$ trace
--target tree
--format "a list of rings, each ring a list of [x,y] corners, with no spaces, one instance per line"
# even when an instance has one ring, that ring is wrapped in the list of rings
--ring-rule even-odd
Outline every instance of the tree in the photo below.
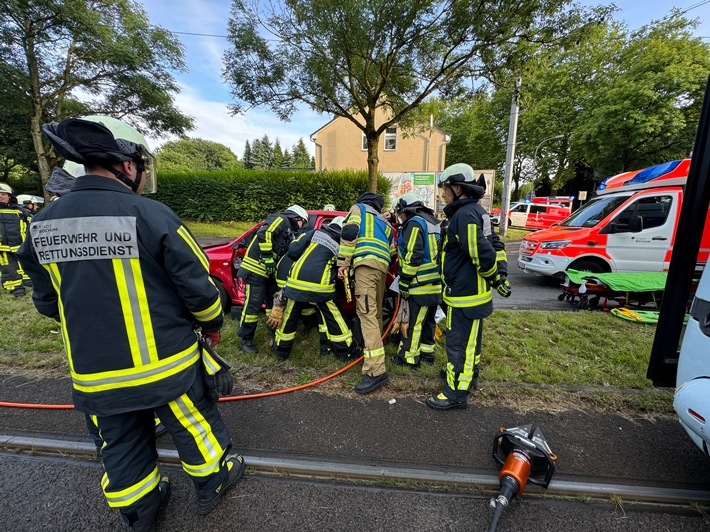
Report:
[[[253,167],[252,159],[251,146],[249,140],[245,141],[245,146],[242,161],[243,159],[243,165],[245,169],[252,169]]]
[[[273,157],[273,145],[266,134],[260,139],[255,139],[252,143],[251,156],[252,168],[262,170],[271,168]]]
[[[569,0],[522,0],[515,2],[492,2],[485,0],[416,0],[409,2],[398,0],[294,0],[265,3],[255,0],[234,0],[228,30],[231,47],[225,55],[224,75],[235,99],[232,112],[241,112],[245,106],[268,106],[285,121],[291,117],[299,102],[316,110],[351,120],[366,136],[368,148],[369,190],[376,190],[378,170],[378,148],[380,135],[391,125],[415,127],[406,120],[409,113],[436,91],[449,95],[464,81],[474,77],[493,77],[497,71],[513,64],[520,51],[518,44],[552,42],[570,29],[588,21],[591,13],[606,13],[608,9],[598,8],[594,11],[578,7],[562,12]],[[388,118],[381,124],[375,124],[375,109],[382,107]]]
[[[172,172],[206,171],[227,170],[241,168],[242,164],[238,160],[237,156],[225,145],[215,142],[198,138],[186,138],[176,141],[167,142],[156,151],[156,157],[159,167],[159,171]]]
[[[271,168],[279,169],[282,167],[284,156],[283,150],[282,149],[278,138],[276,138],[274,145],[273,154],[273,158],[271,164]]]
[[[281,168],[285,170],[288,170],[292,168],[292,160],[290,152],[287,149],[284,153],[284,155]]]
[[[173,96],[180,89],[170,72],[184,69],[182,48],[178,40],[166,30],[151,25],[144,10],[137,4],[129,0],[6,0],[0,6],[0,64],[9,65],[22,73],[23,90],[29,105],[30,132],[40,174],[45,183],[57,158],[43,141],[40,127],[44,121],[64,119],[79,110],[126,119],[143,132],[159,135],[167,132],[180,135],[192,127],[192,120],[174,107]],[[74,105],[79,92],[83,97],[80,105]]]
[[[308,151],[302,138],[301,137],[295,146],[292,149],[291,167],[297,169],[311,169],[311,157]]]

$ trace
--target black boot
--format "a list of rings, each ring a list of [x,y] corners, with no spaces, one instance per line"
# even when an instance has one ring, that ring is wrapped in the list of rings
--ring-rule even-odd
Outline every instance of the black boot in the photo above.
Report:
[[[389,380],[389,377],[387,373],[382,374],[374,377],[369,375],[363,375],[361,380],[355,387],[355,392],[359,394],[366,394],[371,392],[378,388],[387,384]]]
[[[123,515],[128,522],[130,527],[133,532],[154,532],[157,519],[159,515],[167,506],[170,496],[171,491],[170,482],[168,477],[163,476],[159,482],[157,492],[149,494],[148,497],[154,497],[154,506],[141,514],[129,516]]]
[[[253,338],[240,338],[239,347],[243,352],[250,353],[256,353],[256,347]]]
[[[467,409],[467,401],[460,402],[458,401],[453,401],[449,399],[442,393],[441,393],[436,396],[429,397],[426,401],[426,405],[436,410],[463,409]]]
[[[202,497],[198,497],[198,515],[206,515],[218,504],[228,490],[232,488],[243,475],[245,468],[243,457],[239,455],[232,455],[227,458],[226,462],[228,469],[228,475],[226,480],[214,491],[208,495]]]

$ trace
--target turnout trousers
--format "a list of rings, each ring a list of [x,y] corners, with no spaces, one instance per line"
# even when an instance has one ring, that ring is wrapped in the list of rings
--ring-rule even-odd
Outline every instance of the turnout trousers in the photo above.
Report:
[[[422,360],[432,363],[434,362],[435,332],[435,317],[437,305],[422,305],[416,296],[410,296],[407,301],[401,300],[400,304],[408,304],[410,320],[407,338],[402,338],[400,342],[397,357],[408,365],[419,366]]]
[[[105,473],[101,481],[101,486],[109,506],[118,509],[129,523],[144,519],[151,519],[159,506],[158,484],[161,478],[158,472],[155,438],[155,416],[158,416],[171,435],[181,460],[184,471],[192,478],[198,497],[207,496],[228,479],[228,469],[225,463],[231,444],[229,433],[221,418],[216,405],[206,395],[203,380],[202,369],[197,367],[195,382],[186,393],[164,405],[155,408],[107,416],[91,416],[103,441],[102,458]]]
[[[482,328],[483,319],[471,319],[465,315],[471,313],[470,309],[449,306],[447,316],[446,349],[447,353],[446,380],[443,392],[449,400],[459,402],[466,402],[470,391],[476,390],[481,352]]]
[[[267,278],[254,273],[250,272],[245,279],[246,285],[245,304],[241,315],[240,324],[237,335],[242,338],[253,338],[255,334],[262,306],[265,302],[267,317],[273,305],[273,297],[278,290],[274,276]]]
[[[0,274],[2,281],[3,288],[14,295],[20,296],[25,294],[25,289],[23,285],[23,271],[14,253],[8,251],[0,252]]]
[[[335,354],[346,357],[352,350],[352,333],[334,300],[316,303],[301,302],[289,299],[285,310],[281,327],[276,332],[276,343],[275,352],[280,359],[288,358],[293,345],[299,320],[304,310],[315,304],[321,316],[321,323],[325,325],[327,338]]]
[[[383,308],[382,308],[386,285],[386,273],[374,268],[364,265],[357,265],[354,270],[355,285],[354,290],[356,301],[356,312],[360,322],[364,342],[363,351],[364,359],[362,374],[376,377],[386,372],[385,361],[385,352],[382,339]]]

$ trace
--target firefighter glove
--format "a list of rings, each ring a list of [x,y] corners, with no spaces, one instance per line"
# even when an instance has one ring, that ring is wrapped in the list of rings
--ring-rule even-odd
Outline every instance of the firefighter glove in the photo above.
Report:
[[[510,296],[512,292],[511,286],[508,280],[506,275],[497,274],[494,281],[494,285],[497,291],[501,296],[506,298]]]
[[[203,330],[202,335],[204,336],[205,340],[209,341],[211,346],[215,346],[219,343],[221,339],[221,335],[219,330],[215,331],[207,331]]]
[[[282,322],[283,317],[284,309],[283,307],[274,306],[271,310],[268,317],[266,322],[268,326],[272,329],[278,329]]]
[[[209,396],[212,401],[216,402],[219,396],[227,396],[231,394],[233,387],[233,378],[228,369],[222,368],[216,373],[212,375],[206,373],[205,377],[207,389]]]
[[[263,262],[267,276],[271,276],[275,274],[277,269],[277,266],[275,261],[272,257],[268,257],[263,259]]]
[[[409,284],[405,282],[400,281],[399,286],[399,292],[402,299],[407,300],[409,297]]]

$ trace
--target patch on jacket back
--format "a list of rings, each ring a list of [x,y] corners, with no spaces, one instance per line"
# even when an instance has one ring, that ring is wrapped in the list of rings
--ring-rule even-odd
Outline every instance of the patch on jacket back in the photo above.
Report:
[[[35,253],[41,264],[88,260],[98,260],[138,258],[139,254],[135,217],[123,216],[102,216],[98,217],[71,218],[36,221],[30,225],[30,234]]]

